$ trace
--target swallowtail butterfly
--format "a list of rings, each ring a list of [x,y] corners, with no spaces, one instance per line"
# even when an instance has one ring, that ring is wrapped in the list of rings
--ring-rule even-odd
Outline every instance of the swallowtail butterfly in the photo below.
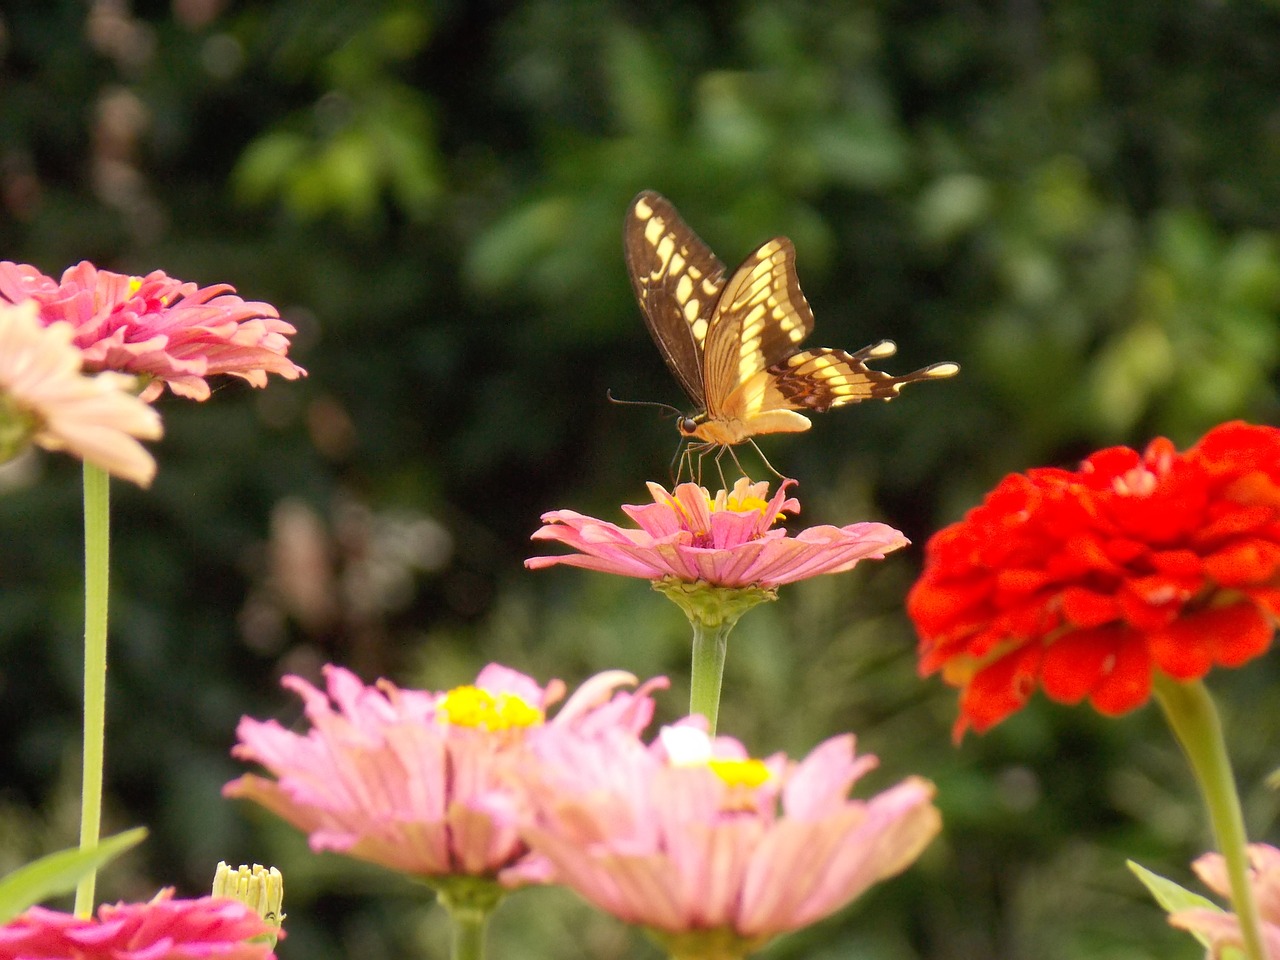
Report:
[[[761,434],[806,431],[812,424],[800,411],[820,411],[868,399],[893,399],[905,383],[951,377],[960,370],[956,363],[940,362],[898,377],[868,367],[867,363],[894,355],[895,343],[885,339],[851,354],[836,348],[799,349],[814,326],[814,316],[798,284],[793,243],[782,237],[761,244],[726,280],[726,269],[663,196],[647,190],[634,198],[624,228],[625,257],[634,291],[648,328],[667,365],[700,412],[677,421],[681,435],[709,445],[733,446]]]

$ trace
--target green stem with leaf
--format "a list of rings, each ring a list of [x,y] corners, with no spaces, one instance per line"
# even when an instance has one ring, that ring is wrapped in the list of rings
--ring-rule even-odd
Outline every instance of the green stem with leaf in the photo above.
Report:
[[[1220,719],[1215,704],[1201,681],[1181,683],[1157,673],[1155,684],[1155,695],[1175,736],[1187,757],[1204,799],[1218,850],[1224,858],[1231,889],[1231,896],[1248,960],[1266,960],[1255,897],[1249,882],[1248,842],[1237,788],[1227,752]]]

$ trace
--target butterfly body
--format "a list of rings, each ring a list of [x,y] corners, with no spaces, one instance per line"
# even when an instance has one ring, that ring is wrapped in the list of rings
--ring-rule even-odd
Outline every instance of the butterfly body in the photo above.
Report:
[[[733,446],[763,434],[806,431],[812,424],[801,411],[820,411],[866,399],[892,399],[905,383],[953,376],[959,366],[942,362],[899,377],[869,368],[866,362],[892,356],[897,349],[891,341],[881,341],[851,354],[835,348],[799,349],[815,322],[796,275],[794,246],[784,237],[762,243],[726,280],[726,269],[663,196],[647,190],[633,200],[624,230],[624,250],[633,288],[650,334],[677,380],[700,410],[677,421],[681,435],[708,445]]]

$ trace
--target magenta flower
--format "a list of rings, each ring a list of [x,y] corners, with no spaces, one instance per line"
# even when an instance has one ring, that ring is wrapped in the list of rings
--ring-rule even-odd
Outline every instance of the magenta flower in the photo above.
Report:
[[[100,270],[86,260],[64,272],[60,282],[44,275],[31,265],[0,261],[0,300],[15,303],[34,299],[46,325],[61,321],[71,324],[87,370],[122,372],[142,377],[146,384],[141,397],[149,401],[159,396],[166,383],[176,395],[203,401],[211,395],[206,378],[223,373],[239,377],[256,387],[264,387],[271,372],[293,381],[306,372],[285,356],[295,327],[279,318],[278,311],[269,304],[242,300],[227,283],[202,288],[155,271],[141,278]]]
[[[1249,885],[1253,891],[1261,921],[1260,925],[1264,949],[1269,960],[1280,960],[1280,849],[1266,844],[1252,844],[1248,846],[1249,864]],[[1170,924],[1206,938],[1211,946],[1211,955],[1214,959],[1225,956],[1223,949],[1230,946],[1243,951],[1244,943],[1238,919],[1234,914],[1208,908],[1177,911],[1168,916]],[[1224,857],[1216,852],[1199,857],[1193,865],[1195,872],[1208,887],[1223,897],[1230,897],[1230,884]]]
[[[30,442],[53,451],[65,451],[112,474],[147,487],[156,473],[156,462],[138,439],[158,439],[163,431],[159,414],[130,391],[135,384],[134,378],[107,372],[88,377],[81,373],[82,353],[71,343],[72,329],[64,323],[42,326],[32,303],[16,306],[0,303],[0,463],[21,452]]]
[[[878,559],[910,542],[898,531],[882,523],[866,522],[840,527],[825,525],[806,529],[793,537],[774,525],[786,514],[799,512],[799,502],[785,493],[796,481],[787,479],[768,500],[768,482],[753,483],[743,477],[731,491],[720,490],[714,498],[704,488],[692,483],[679,484],[670,494],[660,484],[647,484],[654,503],[621,508],[640,528],[626,528],[568,510],[553,511],[543,515],[544,526],[533,534],[533,539],[560,542],[579,552],[565,555],[536,557],[526,560],[526,566],[535,569],[561,564],[653,580],[672,579],[732,588],[754,586],[767,589],[818,575],[847,571],[866,558]]]
[[[267,942],[253,942],[257,937],[284,935],[243,903],[231,899],[207,897],[191,900],[174,900],[169,888],[148,903],[104,905],[99,908],[97,918],[84,918],[35,906],[0,928],[0,960],[267,960],[276,956]]]
[[[736,959],[760,948],[776,935],[812,924],[849,903],[873,884],[899,872],[915,860],[941,827],[930,783],[914,777],[864,802],[847,798],[852,784],[877,763],[872,756],[855,757],[853,736],[832,737],[796,764],[779,755],[762,761],[749,758],[740,743],[728,738],[709,738],[699,725],[668,726],[648,748],[635,737],[614,734],[590,740],[549,734],[535,741],[537,783],[529,795],[535,811],[522,833],[535,852],[551,861],[555,880],[569,886],[590,903],[624,921],[647,928],[675,957]]]
[[[283,685],[301,696],[311,729],[301,736],[275,722],[241,719],[235,756],[262,764],[276,779],[247,774],[224,786],[224,795],[251,799],[310,835],[311,849],[335,851],[423,878],[472,877],[495,879],[528,853],[513,823],[513,810],[522,802],[511,775],[527,757],[526,734],[545,725],[591,739],[615,730],[633,736],[647,725],[655,707],[649,693],[665,685],[665,678],[651,679],[632,694],[616,689],[637,679],[621,671],[602,672],[584,683],[549,722],[545,710],[563,696],[566,686],[557,679],[543,688],[523,674],[492,663],[481,671],[474,684],[439,693],[399,688],[385,680],[369,687],[344,668],[326,666],[327,693],[296,676],[285,677]],[[529,878],[512,874],[513,886]]]

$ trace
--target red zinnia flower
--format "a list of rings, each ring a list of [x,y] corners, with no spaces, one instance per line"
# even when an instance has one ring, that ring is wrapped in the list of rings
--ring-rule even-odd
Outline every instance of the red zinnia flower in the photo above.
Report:
[[[57,282],[31,265],[0,261],[0,300],[12,303],[35,300],[45,325],[63,321],[75,328],[74,344],[83,352],[85,371],[114,371],[143,377],[143,400],[158,398],[166,383],[176,395],[203,401],[211,395],[206,377],[225,373],[242,378],[256,387],[264,387],[271,372],[293,381],[306,373],[286,356],[295,327],[279,318],[278,310],[269,304],[242,300],[230,285],[220,284],[202,288],[155,271],[141,278],[100,270],[86,260],[66,270]]]
[[[1119,446],[1092,454],[1077,471],[1045,468],[1006,477],[977,509],[933,537],[927,547],[925,570],[908,598],[908,610],[920,633],[920,669],[926,674],[938,671],[962,691],[957,736],[969,727],[983,732],[1022,707],[1038,684],[1052,699],[1071,704],[1086,698],[1105,715],[1125,713],[1147,701],[1156,669],[1178,682],[1201,678],[1214,666],[1238,666],[1264,652],[1270,644],[1280,606],[1280,430],[1236,422],[1218,426],[1184,454],[1159,437],[1142,453]]]

